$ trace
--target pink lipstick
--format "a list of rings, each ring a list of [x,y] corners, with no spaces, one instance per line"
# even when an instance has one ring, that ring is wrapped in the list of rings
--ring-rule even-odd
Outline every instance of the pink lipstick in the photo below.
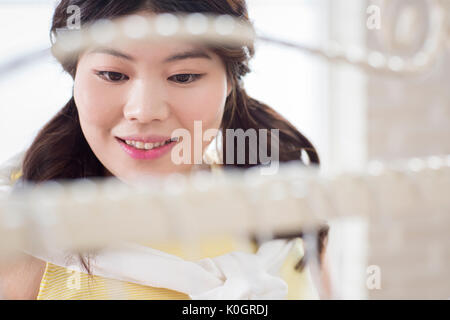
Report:
[[[120,145],[127,154],[134,159],[143,160],[147,160],[156,159],[161,157],[170,151],[175,145],[178,141],[178,138],[152,137],[147,138],[139,137],[128,137],[120,138],[116,137],[116,138]]]

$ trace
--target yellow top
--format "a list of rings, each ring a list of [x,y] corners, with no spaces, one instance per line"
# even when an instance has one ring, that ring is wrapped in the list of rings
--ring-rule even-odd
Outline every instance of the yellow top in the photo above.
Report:
[[[40,284],[40,288],[37,298],[39,300],[114,300],[118,299],[131,300],[189,300],[189,296],[183,293],[167,289],[151,287],[97,276],[90,276],[86,273],[78,272],[47,262],[44,274]],[[294,271],[294,267],[304,254],[303,241],[297,237],[295,244],[289,253],[280,271],[280,275],[288,285],[288,299],[319,299],[318,294],[313,283],[308,267],[304,268],[302,272]],[[255,252],[256,248],[252,247],[249,242],[227,236],[218,236],[214,238],[205,239],[197,248],[201,258],[214,257],[234,251]],[[183,245],[175,242],[169,244],[153,245],[150,247],[184,258]],[[10,176],[13,183],[21,176],[21,172],[16,172]]]
[[[83,300],[99,299],[104,300],[114,299],[135,300],[169,300],[190,299],[186,294],[167,289],[151,287],[97,276],[90,276],[86,273],[78,272],[47,262],[43,278],[41,282],[38,296],[38,300],[72,299]],[[199,254],[204,257],[224,254],[231,251],[240,250],[239,246],[231,242],[229,238],[218,238],[203,242],[199,247]],[[154,245],[153,243],[152,248],[185,258],[182,246],[173,244],[171,245]]]
[[[95,276],[91,277],[85,273],[73,271],[64,267],[58,266],[47,262],[43,278],[41,282],[37,300],[108,300],[112,299],[137,300],[190,300],[186,294],[167,289],[151,287],[122,281]],[[299,237],[288,255],[281,269],[280,274],[288,285],[288,292],[287,299],[318,299],[318,295],[313,284],[308,267],[299,272],[294,270],[295,265],[304,254],[302,241]],[[239,246],[229,238],[217,238],[203,243],[208,243],[208,247],[203,247],[203,252],[214,252],[219,254],[203,254],[204,257],[212,257],[239,249]],[[180,247],[174,246],[163,251],[174,254],[180,251]],[[183,256],[178,253],[177,256]]]

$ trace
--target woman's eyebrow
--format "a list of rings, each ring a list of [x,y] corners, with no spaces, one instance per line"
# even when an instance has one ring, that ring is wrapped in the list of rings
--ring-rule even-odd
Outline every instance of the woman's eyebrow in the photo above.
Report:
[[[103,47],[99,47],[92,49],[89,53],[89,54],[96,53],[102,53],[107,54],[128,60],[133,61],[135,61],[135,57],[134,59],[133,57],[116,50],[111,48]]]
[[[181,60],[188,59],[200,58],[212,60],[211,56],[205,51],[200,49],[193,49],[195,50],[190,50],[177,53],[163,60],[164,63],[168,63]],[[137,60],[131,56],[114,49],[106,47],[97,47],[89,52],[89,54],[94,53],[102,53],[112,55],[119,58],[125,59],[131,61]]]
[[[186,51],[175,54],[165,59],[164,62],[166,63],[187,59],[198,58],[202,58],[212,60],[211,56],[206,53],[206,51],[199,49],[193,49],[195,50]]]

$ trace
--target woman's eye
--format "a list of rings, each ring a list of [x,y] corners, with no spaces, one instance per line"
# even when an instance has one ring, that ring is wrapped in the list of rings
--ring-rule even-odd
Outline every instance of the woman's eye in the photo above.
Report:
[[[169,78],[170,80],[181,84],[185,84],[193,82],[199,79],[204,75],[201,74],[178,74]]]
[[[126,75],[118,72],[100,71],[98,71],[97,74],[98,75],[102,78],[108,81],[113,82],[119,82],[130,79]]]

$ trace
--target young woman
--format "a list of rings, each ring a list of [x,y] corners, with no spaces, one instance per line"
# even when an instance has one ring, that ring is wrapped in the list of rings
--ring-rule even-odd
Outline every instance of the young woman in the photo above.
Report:
[[[180,41],[162,43],[141,43],[92,48],[81,53],[70,61],[60,61],[63,67],[74,79],[73,96],[57,115],[43,127],[25,154],[20,173],[15,175],[24,181],[37,183],[50,180],[113,176],[126,181],[140,175],[167,174],[177,172],[186,173],[193,169],[193,164],[174,164],[170,151],[181,141],[171,138],[172,132],[181,128],[194,135],[194,122],[200,120],[203,132],[209,129],[217,129],[224,133],[229,129],[279,129],[279,158],[281,162],[300,159],[300,150],[305,150],[312,164],[319,164],[319,158],[313,146],[294,126],[268,106],[248,96],[242,86],[242,77],[249,72],[248,61],[254,54],[254,46],[238,47],[211,47]],[[68,269],[26,255],[15,264],[1,267],[0,275],[3,297],[25,299],[72,299],[107,298],[102,292],[116,280],[95,276],[94,284],[88,284],[88,275],[82,274],[78,290],[72,291],[67,285],[73,275]],[[132,15],[146,16],[163,13],[195,13],[225,14],[249,21],[245,0],[168,1],[164,0],[120,0],[110,1],[62,0],[55,10],[51,31],[55,35],[58,29],[65,28],[69,17],[68,7],[75,4],[80,9],[82,26],[104,19],[110,19]],[[186,299],[186,294],[163,288],[153,288],[119,281],[129,298]],[[222,167],[251,167],[249,148],[245,148],[245,164],[224,163]],[[237,247],[221,243],[222,250],[209,253],[216,256]],[[89,258],[81,255],[81,262],[89,273]],[[226,157],[226,134],[222,134],[223,140],[221,154]],[[203,152],[209,146],[206,140],[201,147]],[[302,297],[314,297],[311,291]]]

